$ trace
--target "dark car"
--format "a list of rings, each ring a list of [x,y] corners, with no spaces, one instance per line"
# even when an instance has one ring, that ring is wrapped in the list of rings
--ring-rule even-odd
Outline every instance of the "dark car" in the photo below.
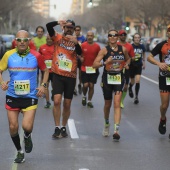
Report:
[[[15,36],[11,34],[2,34],[0,35],[2,38],[2,40],[6,47],[6,51],[7,50],[11,49],[12,45],[12,42],[14,38],[15,40]]]
[[[3,39],[0,35],[0,60],[2,58],[6,51],[6,47],[3,41]]]

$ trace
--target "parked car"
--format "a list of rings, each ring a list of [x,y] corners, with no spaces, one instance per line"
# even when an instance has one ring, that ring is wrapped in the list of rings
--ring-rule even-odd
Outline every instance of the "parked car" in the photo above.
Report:
[[[147,48],[147,43],[149,39],[149,37],[141,37],[141,39],[140,43],[144,45],[146,51],[148,51]]]
[[[156,45],[162,41],[164,40],[161,38],[153,38],[153,39],[150,44],[149,48],[150,52]]]
[[[149,37],[146,44],[146,51],[150,51],[150,48],[149,47],[151,43],[154,38],[159,38],[157,37]]]
[[[13,39],[15,39],[15,36],[11,34],[0,34],[0,35],[2,38],[2,40],[6,47],[6,51],[7,50],[11,49]]]
[[[6,51],[6,47],[4,43],[3,44],[3,40],[1,36],[0,37],[0,60],[1,60]]]

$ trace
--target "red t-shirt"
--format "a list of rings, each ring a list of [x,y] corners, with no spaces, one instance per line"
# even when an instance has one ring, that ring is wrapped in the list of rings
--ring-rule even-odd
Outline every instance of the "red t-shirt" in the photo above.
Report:
[[[117,42],[118,45],[121,45],[125,47],[128,53],[129,57],[133,58],[134,57],[135,57],[134,49],[132,45],[132,44],[126,42],[125,44],[121,44],[120,42]]]
[[[84,42],[84,44],[83,42],[81,46],[82,50],[82,56],[84,57],[84,61],[82,62],[81,69],[82,71],[86,71],[85,65],[86,66],[92,66],[94,61],[97,56],[99,51],[100,51],[100,47],[97,43],[89,44],[88,42]]]
[[[39,52],[42,56],[46,65],[46,66],[49,70],[49,72],[53,72],[51,70],[51,66],[54,53],[54,45],[50,45],[50,46],[46,44],[42,45],[41,45],[39,49]]]

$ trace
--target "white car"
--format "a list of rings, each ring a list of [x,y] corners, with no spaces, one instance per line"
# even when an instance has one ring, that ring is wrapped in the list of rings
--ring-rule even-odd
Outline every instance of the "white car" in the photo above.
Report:
[[[149,48],[150,51],[152,51],[152,50],[156,45],[162,41],[164,40],[161,38],[154,38],[151,42]]]

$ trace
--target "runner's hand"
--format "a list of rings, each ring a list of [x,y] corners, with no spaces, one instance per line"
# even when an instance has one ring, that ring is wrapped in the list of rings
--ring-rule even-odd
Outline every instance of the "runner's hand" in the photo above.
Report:
[[[9,81],[5,81],[7,82],[4,81],[2,82],[1,83],[1,88],[4,92],[5,91],[8,89],[8,85]]]
[[[40,86],[37,88],[35,89],[38,90],[37,94],[35,94],[39,97],[43,97],[43,96],[45,92],[45,87],[44,86]]]

